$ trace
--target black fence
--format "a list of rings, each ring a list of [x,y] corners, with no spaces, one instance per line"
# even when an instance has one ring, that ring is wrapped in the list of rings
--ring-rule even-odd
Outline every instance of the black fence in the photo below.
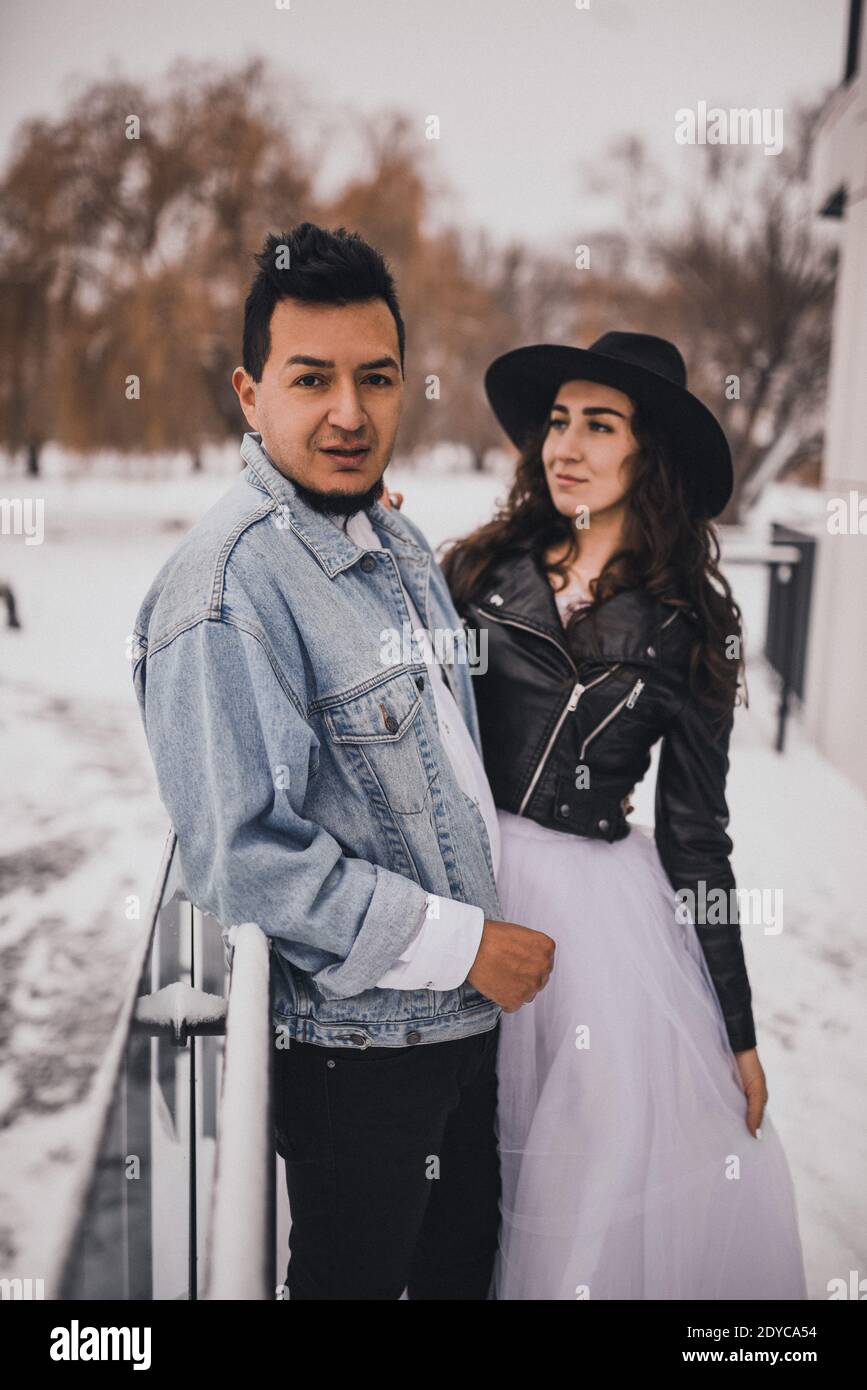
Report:
[[[785,728],[792,693],[803,701],[805,689],[806,664],[815,558],[815,538],[775,522],[772,528],[772,545],[792,548],[799,553],[797,563],[770,563],[770,574],[767,627],[764,651],[765,658],[778,675],[781,683],[778,729],[776,747],[783,752],[785,741]]]

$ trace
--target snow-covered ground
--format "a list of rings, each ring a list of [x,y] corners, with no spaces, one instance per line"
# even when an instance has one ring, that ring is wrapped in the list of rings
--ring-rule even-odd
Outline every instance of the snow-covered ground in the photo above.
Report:
[[[16,590],[22,629],[0,628],[0,754],[5,775],[0,792],[3,832],[0,844],[0,965],[3,982],[0,1031],[0,1275],[38,1278],[52,1265],[58,1231],[80,1181],[94,1114],[94,1079],[128,982],[165,836],[166,818],[158,798],[130,681],[126,642],[140,600],[157,569],[189,526],[235,478],[231,456],[218,473],[188,476],[50,476],[33,487],[20,478],[0,478],[0,495],[43,499],[44,542],[28,546],[20,535],[0,539],[0,577]],[[865,1269],[865,1067],[861,1034],[867,965],[861,873],[867,836],[867,802],[816,753],[793,718],[785,755],[773,752],[774,691],[759,663],[750,667],[750,709],[739,711],[733,745],[729,798],[737,880],[744,887],[783,890],[783,930],[743,926],[762,1058],[769,1082],[771,1112],[787,1151],[796,1184],[811,1298],[827,1298],[827,1280]],[[405,492],[404,510],[422,525],[433,546],[487,519],[506,486],[501,478],[394,466],[386,474],[389,486]],[[737,567],[729,574],[747,616],[749,651],[761,651],[765,586],[763,572]],[[652,821],[652,780],[636,793],[636,821]]]

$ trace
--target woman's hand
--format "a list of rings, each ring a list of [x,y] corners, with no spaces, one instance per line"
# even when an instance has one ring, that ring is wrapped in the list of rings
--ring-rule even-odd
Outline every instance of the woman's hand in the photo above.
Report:
[[[400,508],[404,499],[402,492],[390,492],[385,489],[380,500],[382,505],[387,508],[401,509]]]
[[[747,1098],[746,1124],[751,1134],[755,1137],[760,1127],[765,1106],[768,1100],[768,1094],[765,1075],[758,1057],[757,1049],[753,1048],[734,1054],[744,1092]]]

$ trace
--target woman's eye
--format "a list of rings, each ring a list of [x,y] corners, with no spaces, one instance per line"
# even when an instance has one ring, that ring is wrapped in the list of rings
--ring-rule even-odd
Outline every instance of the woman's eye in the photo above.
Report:
[[[610,426],[598,420],[591,420],[587,422],[591,428],[600,429],[604,432],[609,433],[613,432]],[[556,428],[561,427],[565,428],[568,422],[556,416],[549,421],[549,428]]]

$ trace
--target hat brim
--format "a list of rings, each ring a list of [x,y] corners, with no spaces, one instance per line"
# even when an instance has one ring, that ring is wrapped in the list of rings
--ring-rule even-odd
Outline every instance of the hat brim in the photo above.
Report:
[[[488,368],[484,378],[485,390],[492,410],[512,443],[523,450],[533,432],[542,427],[560,386],[567,380],[586,379],[617,388],[648,408],[670,436],[675,461],[686,474],[697,507],[711,517],[718,515],[728,502],[734,485],[730,448],[724,432],[713,413],[692,393],[657,372],[594,351],[564,345],[540,344],[515,349],[497,358]]]

